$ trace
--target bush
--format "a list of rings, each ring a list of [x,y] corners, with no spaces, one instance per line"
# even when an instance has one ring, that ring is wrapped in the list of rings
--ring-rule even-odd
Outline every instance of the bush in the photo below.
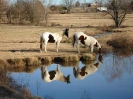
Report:
[[[89,53],[85,54],[82,55],[80,60],[83,61],[91,61],[96,60],[96,55]]]
[[[107,41],[107,45],[112,46],[114,48],[118,48],[122,49],[120,48],[125,49],[133,49],[133,34],[129,33],[120,33],[122,34],[118,34],[114,36],[113,36],[111,40]]]

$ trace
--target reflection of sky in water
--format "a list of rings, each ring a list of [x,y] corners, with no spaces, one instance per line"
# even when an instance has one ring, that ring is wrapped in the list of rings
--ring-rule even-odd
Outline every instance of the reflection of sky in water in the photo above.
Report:
[[[11,74],[18,82],[25,83],[24,81],[26,81],[29,83],[29,87],[31,91],[34,95],[44,96],[48,95],[54,98],[55,99],[82,99],[80,98],[84,91],[86,90],[89,95],[90,93],[90,99],[133,99],[133,72],[132,74],[133,69],[132,65],[133,61],[133,56],[132,56],[128,58],[123,58],[119,57],[119,58],[116,57],[111,54],[108,54],[103,56],[103,62],[99,68],[96,72],[86,77],[85,79],[81,80],[76,79],[73,74],[73,68],[71,67],[64,67],[60,66],[60,68],[64,75],[66,76],[69,74],[70,74],[71,84],[67,84],[66,82],[56,81],[55,81],[48,83],[44,82],[41,77],[41,72],[40,68],[36,69],[33,73],[29,74],[25,73],[11,73]],[[48,67],[49,72],[51,70],[55,70],[57,65],[55,64],[50,64],[52,65]],[[82,67],[85,65],[80,62],[79,64],[81,68]],[[19,79],[22,79],[20,82]],[[113,65],[114,63],[114,67]],[[37,90],[38,88],[38,92]]]

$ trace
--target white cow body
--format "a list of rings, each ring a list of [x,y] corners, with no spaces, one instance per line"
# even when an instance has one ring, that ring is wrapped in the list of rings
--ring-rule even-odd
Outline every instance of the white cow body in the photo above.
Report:
[[[46,47],[48,42],[52,43],[56,43],[56,50],[58,53],[58,49],[61,39],[62,41],[62,39],[65,34],[68,38],[68,33],[69,29],[66,29],[60,32],[53,33],[47,32],[42,33],[42,35],[40,37],[40,49],[43,49],[42,48],[43,42],[44,44],[45,52],[47,52],[47,51]],[[41,51],[42,50],[40,50],[40,51]]]
[[[59,67],[58,65],[56,70],[49,71],[48,72],[47,67],[43,67],[41,68],[42,74],[42,79],[46,82],[51,82],[55,80],[61,81],[64,82],[70,83],[70,76],[69,74],[66,78],[64,75],[61,71]]]
[[[91,51],[92,53],[95,45],[100,51],[101,49],[101,45],[99,43],[94,37],[90,36],[87,35],[82,32],[76,32],[73,36],[73,47],[76,46],[79,53],[80,53],[79,46],[79,44],[86,45],[84,46],[89,46]]]

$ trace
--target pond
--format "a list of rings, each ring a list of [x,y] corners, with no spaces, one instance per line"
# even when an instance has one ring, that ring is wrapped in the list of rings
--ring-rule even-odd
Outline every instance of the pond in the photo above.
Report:
[[[103,59],[101,63],[98,58],[100,56],[97,56],[97,60],[96,61],[88,62],[79,62],[78,61],[77,66],[64,66],[57,64],[52,64],[48,66],[43,66],[38,68],[31,73],[21,72],[9,72],[12,77],[19,83],[22,85],[26,85],[30,90],[33,95],[48,99],[133,99],[133,55],[128,56],[118,56],[114,54],[110,53],[109,53],[101,55]],[[47,76],[47,78],[45,74],[51,74],[51,76]],[[56,77],[52,75],[57,74]],[[57,76],[57,75],[61,77],[57,77]],[[52,71],[49,73],[47,72]],[[45,73],[43,72],[46,71]]]

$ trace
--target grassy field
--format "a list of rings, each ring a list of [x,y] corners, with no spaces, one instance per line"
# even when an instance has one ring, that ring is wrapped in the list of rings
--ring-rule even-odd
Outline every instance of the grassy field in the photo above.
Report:
[[[47,27],[41,26],[30,26],[14,25],[0,24],[0,59],[5,59],[24,58],[28,57],[47,56],[51,56],[55,55],[56,56],[73,55],[78,54],[76,48],[73,48],[71,44],[72,43],[61,43],[59,47],[59,53],[57,53],[55,47],[55,43],[53,44],[49,43],[47,47],[48,52],[46,53],[40,53],[39,50],[40,45],[39,44],[40,36],[43,32],[47,31],[52,32],[57,32],[62,30],[67,27],[71,30],[69,32],[70,38],[66,38],[64,35],[62,42],[69,41],[71,38],[74,32],[80,31],[84,32],[89,35],[95,35],[100,33],[104,33],[106,29],[110,26],[113,26],[113,22],[110,18],[109,16],[104,13],[77,13],[75,14],[54,14],[50,16],[49,25],[54,25],[52,26]],[[133,31],[132,26],[133,28],[133,25],[131,24],[133,20],[133,14],[128,14],[125,21],[122,25],[123,26],[125,26],[125,28],[113,29],[115,31],[121,31],[121,33],[125,33],[126,32],[130,33]],[[109,35],[98,39],[100,40],[99,41],[104,48],[106,48],[106,42],[113,36]],[[80,51],[82,52],[86,52],[90,49],[87,48],[85,48]]]

